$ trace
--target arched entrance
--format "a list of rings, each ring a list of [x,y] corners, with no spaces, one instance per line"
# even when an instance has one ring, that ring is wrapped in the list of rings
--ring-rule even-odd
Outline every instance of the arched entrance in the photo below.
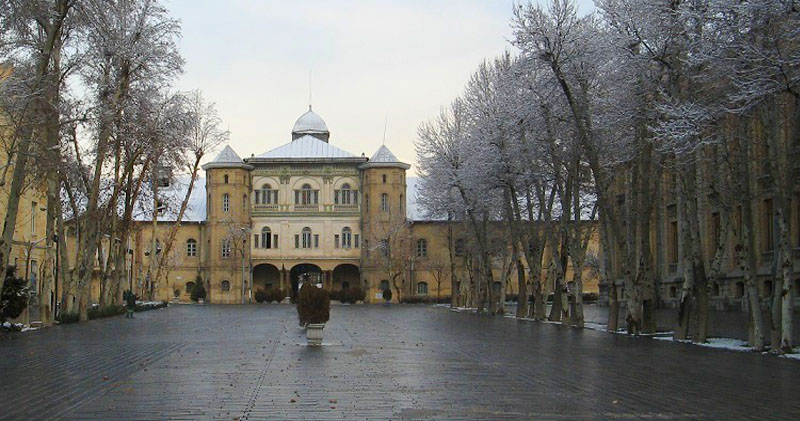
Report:
[[[267,290],[271,288],[280,288],[280,273],[277,267],[271,264],[258,264],[253,269],[253,285],[254,291],[263,290]]]
[[[361,287],[359,270],[357,266],[350,264],[341,264],[336,266],[333,272],[333,290],[337,290],[346,289],[352,287]]]
[[[305,263],[303,264],[299,264],[295,266],[290,270],[291,292],[292,302],[296,298],[299,286],[305,283],[317,284],[323,282],[322,273],[321,269],[317,265]]]

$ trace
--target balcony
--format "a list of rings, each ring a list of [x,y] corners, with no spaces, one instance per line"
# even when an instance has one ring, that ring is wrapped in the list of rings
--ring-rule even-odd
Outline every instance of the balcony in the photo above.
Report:
[[[351,212],[358,211],[359,208],[357,204],[336,204],[338,205],[334,205],[334,211],[345,212]]]
[[[318,212],[319,210],[319,205],[315,204],[307,204],[309,205],[301,204],[295,204],[294,207],[294,211],[299,212]]]
[[[260,211],[278,211],[279,209],[279,205],[277,204],[256,204],[255,206],[255,210]]]

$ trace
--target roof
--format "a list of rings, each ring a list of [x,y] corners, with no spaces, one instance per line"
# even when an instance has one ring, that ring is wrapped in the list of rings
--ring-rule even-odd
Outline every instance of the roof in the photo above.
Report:
[[[287,144],[280,146],[256,157],[257,158],[297,159],[308,158],[358,158],[358,157],[310,135],[305,135]]]
[[[202,167],[205,171],[207,169],[220,168],[252,168],[245,163],[242,159],[233,149],[230,145],[227,145],[217,156],[216,158]]]
[[[411,165],[400,162],[396,156],[383,144],[367,163],[360,166],[360,168],[389,167],[394,167],[398,168],[409,169]]]
[[[292,132],[293,134],[300,133],[329,133],[328,127],[322,118],[311,110],[311,106],[309,106],[309,110],[298,118],[293,127]]]
[[[158,217],[158,221],[169,222],[175,222],[181,205],[189,186],[190,175],[175,176],[168,187],[158,187],[158,196],[165,208],[164,213]],[[206,187],[204,178],[198,177],[195,182],[187,204],[187,208],[181,222],[202,222],[206,220]],[[143,189],[142,195],[137,201],[133,216],[135,221],[152,221],[153,214],[152,210],[153,206],[152,195],[150,189]]]

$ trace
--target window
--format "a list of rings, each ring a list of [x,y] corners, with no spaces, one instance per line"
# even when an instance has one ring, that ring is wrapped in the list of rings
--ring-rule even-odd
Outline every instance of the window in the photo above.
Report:
[[[744,283],[742,282],[737,282],[735,285],[735,298],[742,298],[744,295]]]
[[[277,234],[274,234],[273,237],[272,248],[278,249],[278,243],[279,245],[278,238],[279,238]]]
[[[334,247],[338,249],[340,247],[339,242],[340,237],[338,236],[340,235],[336,234],[334,236]]]
[[[187,282],[185,285],[185,292],[187,293],[191,293],[191,292],[194,287],[194,282]]]
[[[381,211],[388,211],[388,196],[386,193],[382,193],[384,194],[381,194]]]
[[[721,292],[719,283],[714,282],[712,286],[712,296],[718,297],[719,295],[720,297],[720,292]]]
[[[351,204],[351,192],[349,184],[346,183],[342,185],[340,190],[335,190],[334,201],[335,204],[341,204],[346,205]]]
[[[197,255],[197,244],[196,240],[192,239],[188,239],[186,245],[187,249],[187,256],[190,257],[196,257]]]
[[[417,295],[421,295],[424,296],[428,294],[428,284],[425,282],[418,282],[417,285]]]
[[[427,255],[427,240],[425,239],[418,239],[416,245],[416,256],[419,257],[426,257]]]
[[[365,211],[369,212],[369,195],[367,194],[365,194],[364,204],[365,208]]]
[[[278,192],[277,190],[273,190],[270,184],[264,184],[260,191],[256,191],[257,198],[256,199],[256,203],[265,204],[277,204],[277,198]],[[260,202],[258,201],[260,196]]]
[[[163,176],[158,178],[157,185],[160,188],[166,188],[170,186],[170,181],[168,177],[165,177]]]
[[[230,198],[228,194],[226,193],[224,194],[223,195],[223,201],[222,208],[223,212],[229,212],[230,208]]]
[[[243,213],[247,211],[247,196],[245,195],[243,195],[242,202],[242,211]]]
[[[456,256],[464,256],[465,250],[465,243],[464,239],[457,239],[455,242],[454,248],[454,252]]]
[[[389,281],[387,280],[382,280],[380,283],[380,290],[383,291],[389,288]]]
[[[305,227],[302,231],[302,248],[307,249],[311,248],[312,234],[311,229],[307,227]]]
[[[314,248],[319,248],[319,236],[318,234],[314,234]]]
[[[272,248],[272,236],[270,228],[266,227],[263,227],[261,231],[261,248],[268,248],[266,249]]]
[[[387,182],[387,176],[388,175],[384,174],[382,176],[382,182],[385,183]]]
[[[36,218],[37,206],[37,202],[31,202],[31,211],[30,220],[31,234],[31,238],[35,238],[36,234]]]
[[[384,257],[388,257],[390,253],[390,246],[388,240],[384,239],[385,240],[381,240],[380,248],[382,253]]]
[[[223,280],[221,283],[221,291],[224,292],[229,292],[230,290],[230,282],[226,280]]]
[[[763,201],[763,210],[764,214],[763,218],[764,222],[763,231],[763,242],[762,251],[768,252],[773,250],[774,242],[773,210],[773,202],[771,198]]]
[[[668,261],[670,265],[677,265],[678,261],[678,246],[679,242],[678,231],[678,221],[671,221],[668,228],[668,251],[669,249]],[[670,270],[671,273],[678,269],[675,266],[675,270]]]
[[[221,253],[221,257],[224,258],[229,258],[231,254],[231,240],[229,239],[224,239],[222,240]]]
[[[300,190],[295,191],[295,203],[302,205],[313,205],[318,204],[318,190],[313,190],[309,184],[304,184]]]
[[[226,173],[224,176],[224,184],[228,184],[229,182],[229,177]]]
[[[348,249],[352,247],[352,232],[350,228],[346,227],[342,229],[342,246],[343,248]]]
[[[300,235],[297,235],[296,233],[295,238],[295,248],[299,248],[299,243]]]
[[[156,212],[157,216],[162,216],[164,215],[166,210],[166,206],[162,201],[158,200],[157,199],[156,206]]]
[[[36,292],[38,284],[37,280],[38,268],[38,264],[37,260],[30,260],[29,275],[30,287],[31,291]]]
[[[403,213],[403,209],[404,203],[403,195],[401,193],[399,203],[399,209],[401,214]]]
[[[676,286],[670,286],[669,288],[668,297],[671,298],[676,298],[677,296],[677,290]]]
[[[359,236],[360,235],[356,234],[353,236],[354,242],[354,247],[357,248],[359,247]]]

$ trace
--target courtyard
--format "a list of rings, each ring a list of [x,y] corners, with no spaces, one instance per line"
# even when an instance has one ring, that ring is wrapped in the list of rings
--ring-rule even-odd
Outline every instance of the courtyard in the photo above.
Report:
[[[443,307],[399,305],[333,306],[322,347],[305,347],[305,332],[298,326],[294,306],[273,304],[244,306],[182,305],[137,314],[134,320],[118,317],[0,337],[0,393],[4,402],[0,419],[487,419],[600,419],[633,418],[797,419],[800,414],[800,362],[759,354],[706,349],[689,345],[456,312]]]

